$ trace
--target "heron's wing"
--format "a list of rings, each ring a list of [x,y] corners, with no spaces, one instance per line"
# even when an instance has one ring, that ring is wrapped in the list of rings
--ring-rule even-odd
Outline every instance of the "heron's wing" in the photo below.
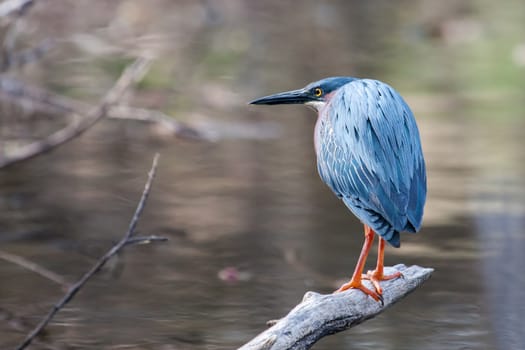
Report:
[[[358,80],[344,86],[336,93],[322,113],[317,130],[318,169],[322,178],[345,202],[361,220],[374,228],[373,222],[382,219],[396,231],[416,231],[420,228],[426,194],[426,173],[417,126],[411,110],[398,93],[386,84],[373,80]]]

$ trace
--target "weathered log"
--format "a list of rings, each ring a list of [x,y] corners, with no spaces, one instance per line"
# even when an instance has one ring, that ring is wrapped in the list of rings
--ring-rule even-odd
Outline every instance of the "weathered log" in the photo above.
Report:
[[[354,289],[339,293],[324,295],[313,292],[307,292],[304,296],[302,301],[283,318],[275,322],[273,326],[260,334],[249,342],[242,346],[238,350],[299,350],[308,349],[321,338],[347,329],[374,317],[413,291],[429,278],[434,270],[430,268],[424,268],[416,266],[397,265],[393,267],[385,267],[385,273],[390,274],[398,270],[403,274],[402,278],[382,282],[384,305],[375,301],[360,291]]]

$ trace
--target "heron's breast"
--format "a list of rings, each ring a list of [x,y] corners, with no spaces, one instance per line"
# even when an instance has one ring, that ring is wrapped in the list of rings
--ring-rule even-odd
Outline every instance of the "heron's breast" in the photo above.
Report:
[[[323,112],[327,109],[325,107],[319,114],[315,128],[314,139],[315,148],[317,159],[317,164],[318,172],[322,180],[338,195],[342,179],[339,171],[337,171],[338,166],[341,166],[337,150],[339,149],[337,144],[331,119],[330,119],[328,114]]]
[[[333,131],[328,113],[326,113],[327,108],[322,108],[319,112],[317,120],[314,131],[314,145],[317,157],[319,161],[321,153],[324,152],[322,143],[325,142],[330,135]]]

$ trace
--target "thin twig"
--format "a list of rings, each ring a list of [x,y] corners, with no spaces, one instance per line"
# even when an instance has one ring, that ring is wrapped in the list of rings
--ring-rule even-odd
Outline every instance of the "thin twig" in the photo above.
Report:
[[[148,178],[141,197],[134,214],[131,220],[127,231],[121,240],[117,243],[105,254],[99,259],[91,269],[80,278],[57,303],[53,306],[49,312],[33,330],[29,333],[25,339],[17,348],[17,350],[25,349],[42,331],[48,324],[57,312],[61,310],[97,272],[115,255],[128,244],[129,240],[132,239],[136,226],[145,206],[148,197],[150,192],[152,181],[155,175],[159,156],[157,153],[154,158],[153,163],[148,175]]]
[[[36,273],[64,287],[68,287],[69,285],[62,276],[59,275],[39,265],[20,256],[0,250],[0,259],[7,261],[20,266],[26,269]]]
[[[13,331],[20,333],[28,333],[31,329],[31,325],[29,325],[26,319],[20,316],[4,307],[0,307],[0,321],[5,324]],[[39,349],[57,350],[58,348],[51,343],[49,339],[35,339],[33,344],[39,347]]]
[[[132,244],[137,245],[148,244],[154,242],[164,242],[168,240],[168,238],[166,237],[152,235],[150,236],[140,236],[132,237],[125,243],[128,244]]]
[[[44,139],[19,147],[13,151],[7,153],[4,157],[0,158],[0,168],[4,168],[20,162],[48,152],[65,143],[72,140],[80,135],[91,127],[105,116],[110,106],[117,103],[127,89],[131,84],[140,80],[146,74],[152,59],[142,57],[135,60],[132,64],[127,67],[113,87],[103,98],[97,107],[96,107],[89,113],[85,117],[77,116],[72,123],[50,135]]]

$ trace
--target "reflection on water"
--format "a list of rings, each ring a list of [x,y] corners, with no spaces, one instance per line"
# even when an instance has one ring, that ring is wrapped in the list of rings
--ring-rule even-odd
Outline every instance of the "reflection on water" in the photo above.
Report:
[[[491,316],[491,326],[496,329],[495,336],[499,349],[519,349],[525,346],[524,324],[522,315],[525,310],[522,290],[525,285],[525,279],[520,270],[525,264],[525,238],[523,230],[525,226],[525,185],[522,159],[523,157],[522,140],[518,138],[510,139],[505,135],[513,135],[513,130],[502,131],[498,128],[493,129],[494,137],[488,137],[482,152],[490,148],[494,154],[485,162],[488,166],[478,169],[473,178],[473,184],[469,200],[473,210],[472,218],[483,258],[481,263],[486,302]]]
[[[353,74],[380,78],[396,85],[412,106],[419,123],[428,166],[429,194],[422,234],[404,236],[402,249],[387,251],[387,264],[404,263],[435,267],[434,277],[415,293],[380,316],[352,330],[322,340],[315,349],[525,349],[522,292],[525,282],[522,276],[525,214],[525,153],[522,145],[524,85],[518,59],[509,66],[522,21],[523,5],[515,1],[504,9],[482,2],[476,4],[424,2],[337,1],[329,3],[305,2],[302,7],[284,2],[159,2],[159,6],[143,8],[140,1],[119,1],[98,12],[89,1],[78,1],[74,11],[82,13],[86,23],[56,22],[79,32],[94,32],[113,46],[112,38],[124,36],[120,42],[136,49],[146,46],[157,51],[160,58],[133,103],[161,109],[219,132],[216,143],[185,142],[163,138],[138,124],[105,121],[73,144],[49,155],[0,173],[0,249],[34,260],[72,282],[125,231],[139,196],[155,151],[161,152],[158,176],[139,230],[143,233],[169,236],[168,244],[132,247],[91,282],[55,320],[43,342],[78,348],[132,347],[150,349],[232,349],[262,331],[267,320],[278,318],[299,302],[306,290],[329,292],[352,272],[362,241],[362,227],[317,177],[312,142],[314,114],[297,106],[257,109],[246,106],[245,102],[262,94],[294,88],[327,75]],[[0,348],[14,347],[26,327],[35,323],[62,293],[57,285],[10,263],[0,263],[0,301]],[[30,77],[51,87],[74,86],[70,93],[89,97],[114,75],[109,57],[93,58],[89,65],[69,57],[100,49],[103,44],[85,36],[74,36],[75,51],[56,53],[56,61],[44,63],[45,71]],[[97,31],[93,28],[107,16],[111,26]],[[41,35],[56,35],[57,28],[43,26]],[[41,20],[50,8],[41,8],[35,21]],[[226,270],[228,278],[217,276]]]

